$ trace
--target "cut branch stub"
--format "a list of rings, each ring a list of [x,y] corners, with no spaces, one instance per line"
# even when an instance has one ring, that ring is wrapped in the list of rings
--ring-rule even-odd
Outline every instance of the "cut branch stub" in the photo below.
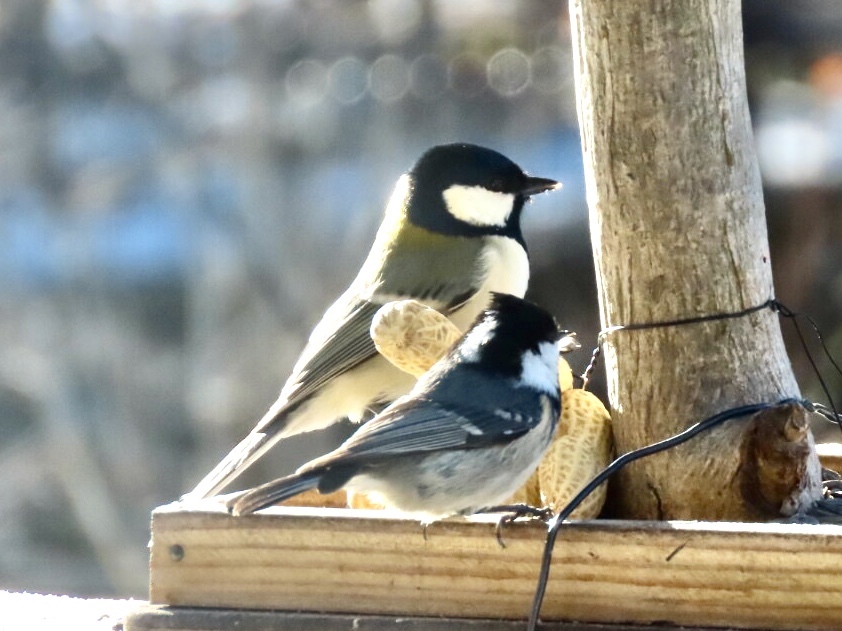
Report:
[[[759,519],[770,514],[790,516],[805,504],[803,495],[814,495],[821,484],[821,467],[807,456],[815,449],[809,427],[807,412],[801,405],[787,404],[767,409],[754,415],[751,419],[745,435],[741,451],[741,492],[748,508],[753,509]]]

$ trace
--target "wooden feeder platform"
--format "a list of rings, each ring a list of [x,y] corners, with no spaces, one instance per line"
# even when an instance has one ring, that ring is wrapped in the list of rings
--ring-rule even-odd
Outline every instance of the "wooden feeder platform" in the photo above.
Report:
[[[330,508],[276,507],[245,517],[230,517],[217,502],[209,501],[163,506],[153,511],[150,571],[150,604],[127,617],[126,631],[256,629],[312,630],[409,628],[420,631],[444,629],[523,630],[536,586],[546,529],[542,523],[517,523],[504,528],[505,548],[499,546],[495,536],[496,516],[487,515],[436,522],[424,530],[417,522],[389,512]],[[542,612],[542,629],[619,631],[657,624],[659,629],[724,627],[745,629],[842,630],[842,526],[752,523],[595,521],[571,522],[562,528],[556,543],[550,580]]]

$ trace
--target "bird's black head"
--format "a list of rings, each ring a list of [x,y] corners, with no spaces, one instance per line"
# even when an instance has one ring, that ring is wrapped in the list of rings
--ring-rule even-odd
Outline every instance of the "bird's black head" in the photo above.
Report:
[[[531,195],[557,188],[559,184],[552,180],[527,176],[515,163],[496,151],[475,145],[461,143],[436,146],[427,150],[409,172],[409,189],[408,210],[410,222],[434,232],[460,236],[473,236],[496,234],[512,237],[523,243],[520,227],[520,216],[524,203]]]
[[[521,374],[523,355],[527,353],[540,354],[546,350],[546,345],[553,345],[556,362],[558,353],[556,345],[563,333],[553,316],[542,308],[526,300],[507,294],[493,293],[490,305],[476,320],[460,344],[463,357],[467,361],[508,376],[517,377]]]

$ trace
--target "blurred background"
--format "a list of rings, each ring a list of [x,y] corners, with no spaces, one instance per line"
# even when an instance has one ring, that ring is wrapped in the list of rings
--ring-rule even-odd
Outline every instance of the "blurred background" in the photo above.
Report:
[[[534,265],[530,296],[551,308],[565,326],[578,331],[585,346],[571,361],[581,371],[599,328],[575,108],[567,3],[542,1],[452,2],[428,0],[317,1],[219,0],[0,0],[0,475],[0,587],[84,595],[145,596],[149,511],[188,490],[246,432],[274,400],[313,323],[350,280],[364,257],[395,178],[432,144],[460,140],[488,145],[506,154],[532,174],[563,180],[564,190],[540,197],[526,210],[524,228]],[[836,0],[748,0],[744,3],[748,83],[766,197],[778,297],[791,308],[812,314],[838,356],[842,356],[842,15]],[[305,438],[265,465],[275,473],[337,443],[338,433]],[[790,353],[805,395],[825,400],[786,322]],[[842,384],[819,360],[840,400]]]

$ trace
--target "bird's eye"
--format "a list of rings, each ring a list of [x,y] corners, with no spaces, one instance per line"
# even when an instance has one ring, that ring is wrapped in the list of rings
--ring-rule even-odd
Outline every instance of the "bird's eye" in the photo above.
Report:
[[[502,177],[498,177],[493,179],[489,182],[487,186],[488,190],[495,192],[503,192],[505,188],[504,181]]]

